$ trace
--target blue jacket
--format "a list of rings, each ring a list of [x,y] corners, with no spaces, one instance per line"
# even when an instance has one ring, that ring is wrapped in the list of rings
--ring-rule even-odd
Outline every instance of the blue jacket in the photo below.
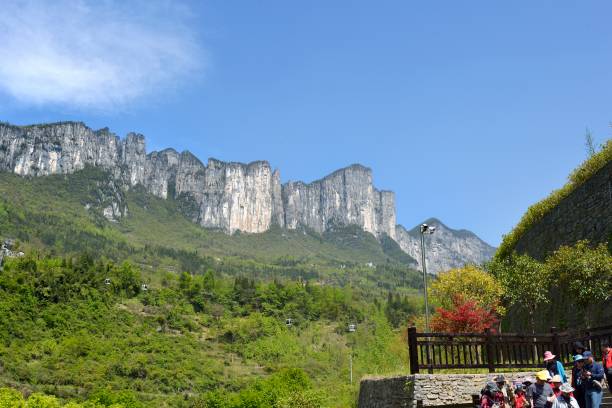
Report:
[[[549,372],[551,376],[558,375],[556,374],[560,375],[563,383],[567,382],[567,378],[563,364],[559,361],[555,361],[550,363],[546,367]]]
[[[584,370],[591,372],[591,376],[589,379],[583,380],[584,388],[587,393],[592,392],[601,392],[602,390],[596,387],[593,383],[594,380],[601,382],[604,376],[604,372],[602,364],[597,362],[592,363],[594,364],[584,366]]]

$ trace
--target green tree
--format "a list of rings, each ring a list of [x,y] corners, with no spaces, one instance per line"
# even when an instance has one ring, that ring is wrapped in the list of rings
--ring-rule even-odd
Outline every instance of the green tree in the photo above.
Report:
[[[513,254],[512,256],[502,259],[494,259],[487,267],[496,278],[503,288],[504,292],[503,299],[507,307],[515,307],[524,312],[528,316],[528,320],[531,331],[535,334],[535,320],[536,312],[540,306],[544,305],[550,302],[550,270],[545,268],[543,264],[526,255]]]
[[[586,317],[587,328],[592,320],[594,308],[612,298],[612,257],[609,253],[605,243],[590,248],[587,241],[579,241],[575,246],[562,246],[546,260],[545,266],[549,275],[557,278],[560,288],[568,293],[578,306],[581,307]]]
[[[494,276],[483,270],[471,265],[462,268],[452,269],[446,272],[441,273],[435,281],[431,283],[430,293],[435,303],[447,309],[452,309],[454,306],[454,299],[458,296],[465,300],[471,300],[475,301],[477,305],[488,310],[492,310],[503,316],[504,310],[500,303],[504,292],[504,287],[497,282]]]
[[[594,139],[591,130],[588,128],[586,128],[585,135],[585,146],[587,154],[588,157],[592,157],[596,153],[596,149]]]

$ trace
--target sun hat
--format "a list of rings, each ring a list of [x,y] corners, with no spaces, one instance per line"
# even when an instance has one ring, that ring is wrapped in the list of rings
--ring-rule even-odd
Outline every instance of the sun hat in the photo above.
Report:
[[[505,383],[506,379],[505,381],[505,376],[502,374],[501,374],[496,377],[495,377],[494,381],[497,383]]]
[[[538,371],[536,374],[536,378],[541,381],[546,381],[550,377],[550,373],[549,375],[548,370],[541,370],[543,371]]]
[[[495,382],[488,381],[485,387],[486,390],[491,392],[492,393],[498,392],[500,390]]]
[[[582,355],[584,360],[585,359],[586,359],[590,357],[593,357],[593,355],[591,351],[585,351],[585,353],[584,351]]]
[[[561,383],[563,382],[560,375],[556,374],[558,375],[553,376],[552,378],[552,382],[555,383]]]
[[[575,390],[570,384],[566,382],[567,383],[563,383],[560,387],[560,391],[564,393],[570,393],[574,391]]]
[[[579,354],[578,354],[574,356],[574,362],[581,361],[585,360],[584,359],[583,355]]]
[[[555,358],[556,357],[553,353],[549,351],[545,351],[544,356],[544,361],[551,360]]]
[[[522,382],[524,386],[525,385],[529,385],[535,383],[535,381],[536,381],[534,377],[525,377]]]

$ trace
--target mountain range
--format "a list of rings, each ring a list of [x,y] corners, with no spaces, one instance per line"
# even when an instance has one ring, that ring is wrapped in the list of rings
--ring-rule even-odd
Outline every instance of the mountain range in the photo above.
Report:
[[[382,244],[391,240],[412,258],[411,265],[420,265],[420,234],[418,226],[410,230],[396,224],[395,194],[390,191],[379,190],[374,187],[371,168],[356,164],[340,169],[321,179],[310,183],[291,181],[281,184],[279,170],[273,170],[267,161],[257,161],[247,164],[209,159],[206,165],[188,151],[180,152],[170,149],[146,153],[144,135],[132,133],[121,139],[107,128],[94,131],[81,122],[62,122],[58,123],[23,126],[0,123],[0,171],[10,172],[21,176],[34,177],[74,173],[87,167],[101,168],[110,175],[104,195],[98,202],[107,221],[118,222],[130,215],[125,191],[142,188],[149,194],[165,200],[175,200],[182,214],[201,227],[223,231],[227,234],[244,233],[262,233],[277,227],[288,230],[307,229],[320,235],[344,227],[355,226],[372,235]],[[470,263],[480,264],[492,256],[494,249],[469,231],[448,229],[439,219],[425,221],[438,228],[435,234],[426,237],[428,271],[433,273]]]

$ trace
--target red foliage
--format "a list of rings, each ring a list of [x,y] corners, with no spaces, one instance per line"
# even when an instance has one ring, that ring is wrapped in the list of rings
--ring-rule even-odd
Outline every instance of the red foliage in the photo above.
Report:
[[[469,332],[482,333],[487,327],[494,331],[494,327],[498,322],[498,318],[494,309],[489,310],[478,305],[476,301],[463,298],[457,295],[453,300],[453,309],[436,308],[436,314],[433,318],[431,324],[433,331],[440,332],[452,332],[456,333],[463,332]]]

